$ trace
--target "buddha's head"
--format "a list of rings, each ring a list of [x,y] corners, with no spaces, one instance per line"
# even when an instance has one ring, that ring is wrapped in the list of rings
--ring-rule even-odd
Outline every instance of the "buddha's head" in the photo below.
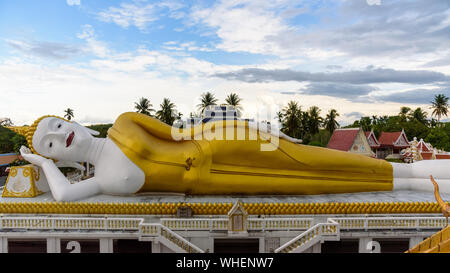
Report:
[[[14,130],[24,135],[32,152],[48,158],[64,161],[81,161],[85,159],[89,149],[91,142],[93,138],[91,134],[95,132],[75,122],[70,121],[60,117],[54,116],[43,116],[35,121],[30,127],[22,127],[22,131]]]

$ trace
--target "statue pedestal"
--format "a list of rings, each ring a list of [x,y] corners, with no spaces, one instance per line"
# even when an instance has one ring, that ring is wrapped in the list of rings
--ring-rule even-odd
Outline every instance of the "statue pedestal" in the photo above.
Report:
[[[13,166],[10,171],[5,185],[2,193],[2,197],[34,197],[39,195],[45,192],[49,191],[48,184],[42,170],[37,166],[30,164],[31,165],[17,166]]]

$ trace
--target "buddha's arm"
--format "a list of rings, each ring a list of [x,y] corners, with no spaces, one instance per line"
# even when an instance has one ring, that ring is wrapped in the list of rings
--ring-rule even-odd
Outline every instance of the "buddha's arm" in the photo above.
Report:
[[[40,166],[44,172],[48,182],[51,191],[53,196],[56,201],[71,201],[80,199],[88,197],[100,193],[100,188],[97,182],[95,177],[81,181],[74,184],[71,184],[68,180],[51,160],[45,160]]]
[[[450,193],[450,160],[425,160],[417,162],[411,164],[391,163],[393,167],[393,190],[405,190],[424,191],[433,192],[434,189],[429,177],[431,174],[439,184],[441,194],[442,193]]]

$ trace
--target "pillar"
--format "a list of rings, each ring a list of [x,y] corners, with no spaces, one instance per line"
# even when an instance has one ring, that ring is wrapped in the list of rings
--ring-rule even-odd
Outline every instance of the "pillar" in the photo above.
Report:
[[[0,253],[8,253],[8,238],[6,237],[0,237]]]
[[[423,241],[423,237],[411,237],[409,240],[409,247],[410,249],[417,245]]]
[[[161,253],[161,245],[159,241],[156,240],[152,242],[152,248],[151,246],[152,253]]]
[[[370,251],[367,248],[368,244],[372,241],[372,238],[366,237],[361,237],[359,240],[359,251],[357,252],[362,253],[367,253]]]
[[[113,253],[113,240],[110,238],[100,238],[100,253]]]
[[[47,238],[47,253],[60,253],[61,251],[61,247],[60,238]]]

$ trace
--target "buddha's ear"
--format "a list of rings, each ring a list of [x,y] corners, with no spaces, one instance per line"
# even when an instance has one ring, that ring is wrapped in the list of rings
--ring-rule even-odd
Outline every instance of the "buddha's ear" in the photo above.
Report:
[[[81,125],[75,121],[72,122],[82,127],[86,130],[92,135],[96,136],[100,134],[99,132],[91,129],[82,125]]]
[[[58,161],[54,164],[58,167],[70,167],[78,169],[82,171],[86,170],[85,169],[85,167],[80,164],[76,162],[70,161]]]

